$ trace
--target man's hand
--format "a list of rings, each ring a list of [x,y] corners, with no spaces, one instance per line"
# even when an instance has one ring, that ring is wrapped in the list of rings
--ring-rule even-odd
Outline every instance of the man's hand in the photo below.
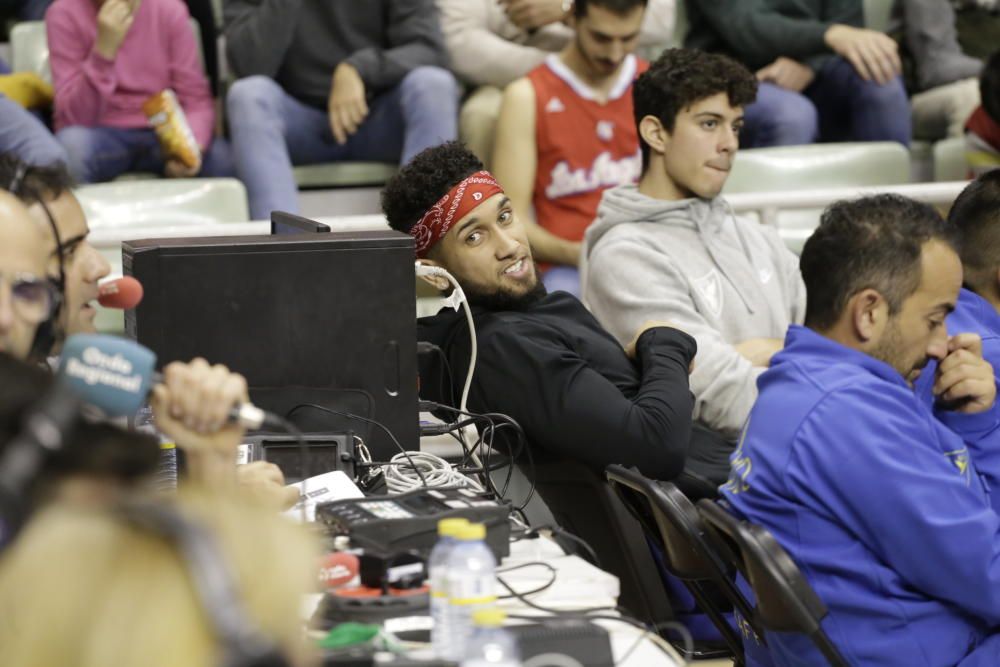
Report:
[[[236,478],[240,488],[265,507],[281,510],[286,510],[292,507],[299,499],[300,493],[297,488],[290,486],[285,486],[285,481],[282,471],[275,464],[264,461],[257,461],[236,467]]]
[[[769,65],[756,71],[756,77],[759,81],[772,83],[782,88],[796,92],[801,92],[812,82],[815,77],[814,71],[806,65],[792,59],[784,57],[780,57]]]
[[[97,36],[94,49],[103,57],[108,60],[114,60],[117,53],[133,22],[139,3],[128,0],[106,0],[101,6],[97,14]]]
[[[772,356],[783,349],[783,340],[779,339],[763,338],[745,340],[734,346],[737,352],[749,361],[755,366],[762,367],[769,367]]]
[[[937,398],[947,404],[955,405],[954,411],[969,414],[979,413],[989,409],[993,406],[996,396],[996,385],[993,367],[982,358],[982,341],[976,333],[962,333],[951,337],[948,344],[948,354],[938,365],[933,392]]]
[[[369,112],[365,96],[365,85],[355,67],[347,63],[341,63],[335,68],[328,106],[328,112],[330,127],[333,135],[338,144],[343,145],[347,140],[349,136],[354,134],[367,116]]]
[[[662,327],[671,328],[681,330],[675,325],[667,321],[663,321],[649,320],[642,325],[637,332],[630,343],[625,348],[625,353],[629,358],[634,359],[636,354],[636,345],[639,339],[644,333],[650,329]],[[689,372],[693,371],[693,360],[689,368]]]
[[[499,0],[510,20],[519,28],[526,31],[531,31],[564,20],[567,15],[562,0]]]
[[[823,39],[829,48],[852,64],[859,75],[867,81],[873,80],[880,84],[884,84],[890,81],[901,72],[902,67],[898,51],[898,45],[893,39],[881,32],[839,24],[834,24],[826,32]]]
[[[188,178],[195,177],[200,171],[200,166],[189,167],[179,160],[175,158],[168,158],[165,163],[165,175],[169,178]]]
[[[235,465],[236,450],[243,433],[243,428],[227,422],[230,409],[237,403],[248,401],[247,383],[241,375],[230,372],[224,365],[211,366],[203,359],[198,358],[189,363],[173,362],[163,369],[163,383],[154,387],[151,402],[157,427],[189,453],[195,452],[220,455]]]

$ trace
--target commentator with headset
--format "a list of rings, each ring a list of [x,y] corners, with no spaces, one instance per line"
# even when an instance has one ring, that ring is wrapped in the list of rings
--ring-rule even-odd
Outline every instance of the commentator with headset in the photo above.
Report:
[[[44,263],[17,271],[35,282],[18,286],[19,292],[12,294],[11,305],[24,315],[15,318],[21,341],[17,346],[0,341],[0,349],[23,359],[41,362],[60,352],[64,339],[74,334],[94,332],[95,303],[99,293],[98,282],[107,277],[111,269],[101,254],[87,241],[90,230],[82,207],[72,191],[72,179],[61,164],[44,167],[29,165],[10,153],[0,156],[0,187],[18,198],[23,205],[2,217],[8,218],[5,231],[13,240],[4,244],[4,257],[0,258],[0,273],[7,270],[4,262],[23,262],[41,251]],[[227,421],[231,406],[248,401],[246,380],[221,365],[211,365],[201,358],[187,363],[173,363],[165,366],[161,383],[154,388],[151,400],[158,428],[182,445],[193,468],[209,466],[232,470],[231,464],[208,461],[199,444],[204,437],[223,429],[231,439],[238,433]],[[288,506],[297,499],[297,493],[283,486],[282,472],[271,463],[257,462],[236,469],[238,481],[257,495],[277,505]],[[34,299],[34,309],[25,309],[25,299]]]
[[[198,468],[213,474],[193,476],[174,500],[156,495],[151,483],[159,452],[155,441],[102,423],[90,423],[50,374],[25,362],[30,358],[43,359],[59,348],[68,333],[79,333],[93,327],[87,304],[80,301],[88,274],[77,272],[76,260],[89,258],[84,234],[69,235],[59,227],[59,199],[72,193],[32,179],[36,169],[3,160],[17,168],[0,180],[7,192],[0,192],[0,456],[38,436],[38,423],[56,427],[59,445],[33,472],[19,497],[0,495],[4,510],[0,529],[16,523],[19,514],[31,516],[14,540],[5,540],[0,558],[0,664],[121,665],[301,665],[304,652],[296,608],[312,571],[313,543],[268,508],[249,501],[236,481],[231,463],[243,429],[224,423],[230,407],[247,393],[240,376],[201,361],[167,366],[163,384],[154,388],[153,401],[160,427],[209,465]],[[49,227],[38,224],[39,209]]]

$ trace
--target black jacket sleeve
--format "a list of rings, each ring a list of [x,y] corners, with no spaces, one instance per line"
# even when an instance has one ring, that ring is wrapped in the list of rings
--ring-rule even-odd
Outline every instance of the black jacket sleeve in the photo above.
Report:
[[[637,356],[643,377],[637,395],[627,399],[616,385],[593,369],[571,349],[550,337],[524,337],[514,332],[493,334],[480,351],[472,395],[475,403],[490,411],[504,413],[517,420],[524,429],[530,445],[544,448],[550,455],[574,459],[601,470],[611,463],[637,466],[644,475],[660,479],[670,479],[682,472],[688,447],[694,401],[688,386],[688,367],[696,352],[695,340],[681,331],[660,327],[643,333],[637,344]]]
[[[395,0],[388,5],[389,15],[385,33],[389,45],[385,48],[368,48],[357,51],[345,60],[355,67],[367,87],[374,90],[383,90],[395,86],[412,70],[420,66],[431,66],[448,67],[448,61],[436,6],[432,0]]]
[[[301,6],[303,0],[225,0],[224,9],[226,51],[231,68],[238,78],[256,75],[275,77],[293,40]]]
[[[742,62],[752,69],[765,66],[781,55],[801,61],[830,51],[824,41],[824,34],[831,25],[819,16],[808,16],[806,12],[796,14],[774,7],[781,4],[759,0],[708,0],[698,3],[696,10],[710,27]]]

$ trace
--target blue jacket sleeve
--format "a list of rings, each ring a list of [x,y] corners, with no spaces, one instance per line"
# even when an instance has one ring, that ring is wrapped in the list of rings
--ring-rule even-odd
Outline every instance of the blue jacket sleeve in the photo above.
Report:
[[[794,489],[846,525],[866,547],[916,589],[925,594],[953,604],[992,626],[1000,623],[1000,518],[992,508],[969,460],[962,439],[942,426],[902,387],[886,391],[884,384],[878,387],[862,385],[834,392],[821,401],[799,428],[787,478]],[[851,415],[849,432],[841,428],[845,415]]]
[[[970,459],[989,490],[994,510],[1000,513],[1000,407],[995,403],[991,409],[982,413],[970,415],[955,412],[939,411],[935,413],[941,423],[961,438],[968,447]]]

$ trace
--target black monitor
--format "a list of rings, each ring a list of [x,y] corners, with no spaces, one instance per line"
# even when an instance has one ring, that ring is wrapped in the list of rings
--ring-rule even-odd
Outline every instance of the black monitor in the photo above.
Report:
[[[304,233],[327,233],[331,231],[329,225],[294,214],[282,211],[272,211],[270,220],[271,224],[270,231],[272,235]]]
[[[267,236],[151,239],[123,243],[123,270],[143,283],[146,295],[137,308],[126,312],[126,334],[157,353],[159,365],[200,356],[245,375],[254,404],[282,415],[307,403],[375,419],[386,426],[406,449],[418,449],[414,249],[412,237],[389,230]],[[399,450],[382,430],[353,418],[338,417],[313,407],[299,407],[292,419],[306,432],[352,432],[364,438],[375,460],[385,460]]]

